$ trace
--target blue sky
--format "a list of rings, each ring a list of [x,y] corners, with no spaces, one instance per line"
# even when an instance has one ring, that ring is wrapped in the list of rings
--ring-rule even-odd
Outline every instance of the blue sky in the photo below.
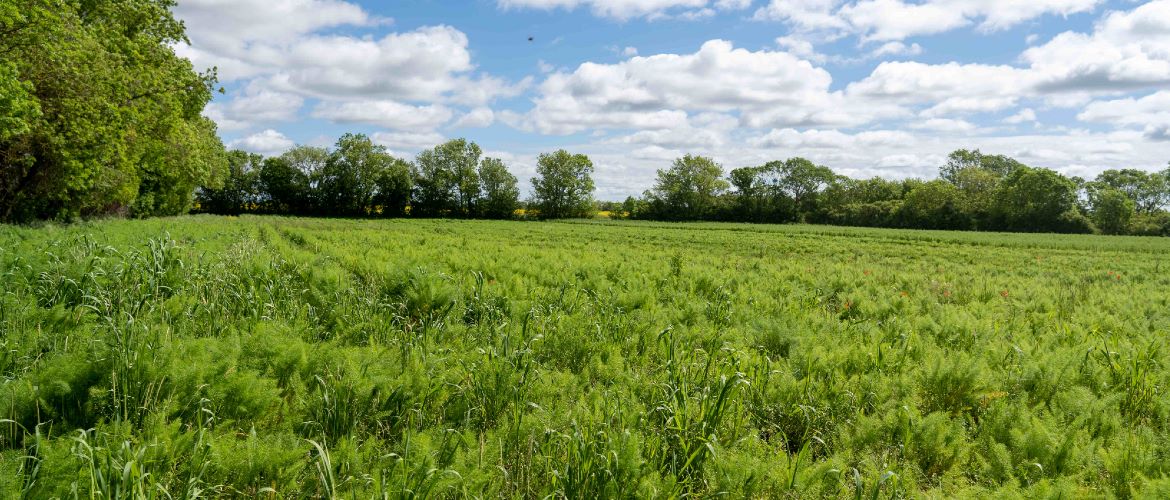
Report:
[[[687,152],[712,156],[727,169],[801,155],[855,177],[933,177],[949,150],[976,147],[1086,178],[1108,168],[1162,169],[1170,158],[1170,0],[682,0],[504,0],[375,2],[331,0],[180,0],[176,13],[187,23],[191,44],[176,48],[199,68],[217,66],[225,91],[206,110],[230,146],[273,155],[295,144],[329,145],[343,132],[362,132],[406,159],[446,139],[466,136],[506,163],[522,181],[531,178],[538,153],[564,148],[592,156],[600,199],[621,199],[650,187],[656,171]]]

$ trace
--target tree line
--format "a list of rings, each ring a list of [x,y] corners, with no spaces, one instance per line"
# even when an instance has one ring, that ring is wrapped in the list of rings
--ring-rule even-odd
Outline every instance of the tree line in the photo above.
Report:
[[[518,180],[499,158],[485,157],[478,144],[462,139],[452,140],[423,151],[411,162],[393,156],[385,149],[363,134],[345,134],[331,149],[308,146],[297,146],[278,156],[268,158],[242,151],[229,151],[227,180],[220,185],[203,187],[196,194],[198,210],[218,214],[254,213],[327,216],[438,217],[502,219],[513,218],[520,207],[542,218],[588,217],[594,208],[593,164],[587,156],[560,150],[538,156],[536,177],[532,179],[533,197],[527,204],[521,204]]]
[[[696,220],[778,223],[802,222],[839,225],[927,229],[1156,235],[1170,235],[1170,168],[1157,173],[1131,169],[1107,170],[1092,180],[1064,176],[1050,169],[1029,167],[1009,157],[959,149],[950,154],[935,180],[851,179],[801,157],[731,170],[725,178],[722,167],[711,158],[689,155],[679,158],[667,169],[658,170],[655,186],[642,195],[608,207],[625,216],[637,219],[685,221]]]

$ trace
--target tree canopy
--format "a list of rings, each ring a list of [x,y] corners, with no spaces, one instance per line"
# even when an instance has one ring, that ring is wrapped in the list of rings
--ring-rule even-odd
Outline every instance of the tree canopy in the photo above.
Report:
[[[186,40],[183,26],[172,14],[173,0],[79,1],[15,0],[0,10],[0,128],[0,220],[20,221],[38,218],[67,218],[114,213],[142,216],[184,213],[190,208],[196,186],[220,184],[229,164],[213,123],[200,114],[211,98],[215,79],[214,72],[197,73],[188,60],[177,56],[172,46]]]
[[[593,207],[593,194],[595,187],[591,176],[594,170],[593,164],[587,156],[580,154],[572,154],[562,149],[552,153],[539,155],[536,176],[532,180],[536,206],[541,218],[564,218],[588,216]]]

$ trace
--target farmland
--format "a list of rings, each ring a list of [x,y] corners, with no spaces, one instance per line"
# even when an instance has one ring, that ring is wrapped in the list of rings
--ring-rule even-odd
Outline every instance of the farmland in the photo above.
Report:
[[[226,498],[623,497],[729,496],[733,498],[1072,497],[1170,497],[1170,349],[1170,240],[1132,237],[1022,235],[789,226],[581,221],[539,223],[437,220],[363,220],[196,216],[0,230],[0,497]]]

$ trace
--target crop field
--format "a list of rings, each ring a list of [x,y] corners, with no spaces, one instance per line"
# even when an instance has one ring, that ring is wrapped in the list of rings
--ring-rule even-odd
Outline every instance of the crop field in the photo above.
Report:
[[[1091,236],[1015,235],[730,224],[663,224],[593,221],[536,223],[435,220],[350,220],[198,216],[29,228],[0,227],[0,498],[656,498],[684,496],[746,498],[1170,498],[1170,240]]]

